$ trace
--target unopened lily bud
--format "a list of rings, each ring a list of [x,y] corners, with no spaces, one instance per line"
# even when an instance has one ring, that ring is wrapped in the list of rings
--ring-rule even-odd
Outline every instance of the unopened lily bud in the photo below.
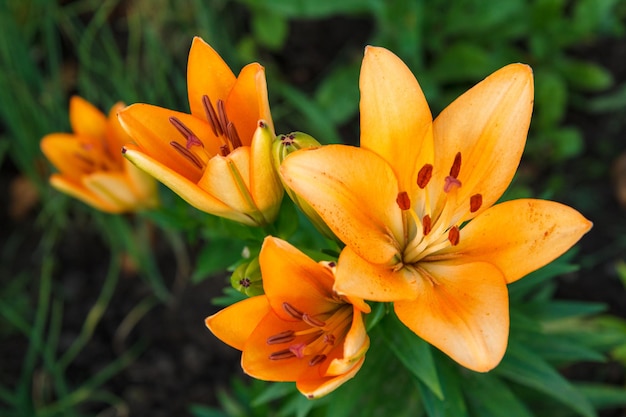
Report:
[[[278,135],[274,141],[272,150],[273,160],[277,170],[280,174],[280,166],[285,158],[292,153],[302,149],[321,147],[322,145],[314,138],[306,133],[298,132],[294,132],[286,135]],[[335,240],[336,238],[334,234],[328,227],[315,210],[304,200],[299,197],[295,192],[290,189],[284,181],[281,174],[281,180],[286,191],[291,199],[311,221],[320,233],[329,238]]]
[[[256,257],[238,266],[231,276],[231,285],[238,291],[250,297],[264,294],[263,285],[259,261],[260,258]]]

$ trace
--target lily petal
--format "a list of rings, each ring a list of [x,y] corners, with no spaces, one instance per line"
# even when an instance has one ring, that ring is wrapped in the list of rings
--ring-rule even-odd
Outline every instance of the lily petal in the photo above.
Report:
[[[169,121],[170,117],[175,117],[191,130],[203,144],[205,152],[212,157],[219,152],[219,143],[215,138],[209,125],[202,120],[191,115],[147,104],[133,104],[118,113],[119,120],[128,132],[132,132],[132,139],[150,157],[161,162],[165,166],[192,181],[197,182],[202,174],[201,168],[197,167],[192,161],[174,149],[170,144],[173,140],[186,147],[186,140],[176,128]]]
[[[259,63],[252,63],[245,66],[241,71],[230,93],[226,102],[226,111],[229,118],[234,123],[241,141],[244,146],[250,146],[253,135],[258,125],[258,120],[262,119],[266,121],[273,131],[273,127],[270,110],[264,69]]]
[[[394,272],[393,267],[385,265],[375,265],[362,258],[348,246],[341,251],[335,277],[335,290],[340,294],[348,294],[352,297],[358,297],[369,300],[384,302],[400,300],[414,300],[418,294],[417,276],[406,267]]]
[[[259,257],[263,279],[264,291],[275,313],[283,320],[294,321],[293,317],[285,312],[282,305],[287,302],[301,311],[313,316],[325,313],[337,305],[333,300],[332,286],[334,281],[331,271],[327,268],[314,261],[303,253],[285,241],[268,236],[264,241]]]
[[[188,95],[191,114],[196,117],[208,122],[202,101],[202,96],[207,95],[215,106],[218,99],[226,102],[229,93],[236,81],[236,77],[229,67],[215,50],[199,37],[194,37],[188,59],[187,75]]]
[[[124,159],[122,153],[122,148],[128,143],[132,143],[133,141],[121,124],[117,116],[120,111],[126,107],[123,103],[119,102],[112,107],[109,113],[106,133],[107,141],[107,149],[113,159],[121,164]]]
[[[74,182],[63,175],[57,174],[53,174],[50,178],[50,184],[56,189],[104,212],[111,213],[120,213],[120,207],[112,204],[108,201],[103,200],[89,191],[84,185]]]
[[[326,371],[325,376],[334,376],[348,373],[365,354],[370,346],[369,339],[366,331],[361,313],[354,307],[352,325],[346,336],[343,348],[343,356],[332,360]]]
[[[272,143],[274,139],[274,135],[270,126],[264,120],[260,120],[254,134],[250,150],[250,190],[256,205],[263,215],[268,224],[272,222],[276,217],[280,208],[280,202],[283,196],[284,189],[274,166],[272,158]]]
[[[80,136],[86,136],[90,138],[99,139],[104,138],[106,127],[106,117],[99,109],[81,97],[77,96],[72,96],[70,100],[69,112],[70,124],[74,133]]]
[[[428,277],[420,281],[420,295],[415,301],[398,301],[394,303],[395,312],[403,323],[419,336],[441,350],[461,365],[478,372],[485,372],[495,367],[501,360],[506,350],[509,326],[508,305],[508,293],[504,278],[499,270],[488,263],[477,262],[452,265],[441,263],[428,263],[423,266]]]
[[[108,202],[112,206],[118,207],[117,211],[121,212],[137,205],[137,197],[129,186],[126,174],[122,172],[106,172],[100,171],[83,177],[82,181],[86,189],[104,201]]]
[[[177,194],[191,205],[202,211],[228,218],[246,224],[250,224],[249,217],[234,211],[222,202],[211,195],[204,191],[193,182],[144,153],[135,145],[126,145],[124,156],[139,168],[147,172],[168,187],[176,192]]]
[[[457,201],[464,204],[468,202],[471,195],[482,194],[482,206],[478,211],[465,217],[466,221],[495,203],[509,185],[519,164],[525,144],[533,106],[533,80],[531,67],[521,64],[511,64],[495,72],[461,96],[446,108],[436,119],[434,123],[435,157],[433,180],[438,181],[437,187],[442,190],[444,179],[448,174],[457,153],[461,152],[462,162],[458,178],[463,185],[458,191]],[[469,204],[458,209],[464,213],[468,211]]]
[[[360,103],[361,147],[372,150],[383,158],[393,167],[399,182],[401,191],[411,192],[415,185],[418,170],[426,163],[432,163],[432,136],[428,135],[432,122],[432,115],[423,93],[416,79],[407,66],[396,55],[384,48],[368,46],[366,48],[360,75],[361,98]]]
[[[239,350],[243,350],[247,340],[265,315],[271,311],[267,298],[263,296],[255,296],[234,304],[205,319],[205,324],[209,330],[225,343]]]
[[[286,157],[281,166],[281,173],[287,185],[308,202],[318,213],[335,234],[362,257],[370,262],[378,264],[390,264],[399,251],[397,242],[404,241],[402,214],[396,201],[398,194],[397,181],[393,171],[384,159],[369,150],[342,145],[329,145],[320,148],[300,150]],[[358,176],[355,170],[363,170]]]
[[[330,393],[347,381],[353,378],[363,365],[365,357],[361,357],[357,362],[353,364],[349,370],[345,373],[334,376],[311,379],[301,379],[296,382],[297,389],[308,398],[311,399],[320,398]]]
[[[76,155],[81,155],[84,153],[83,144],[79,141],[75,135],[67,133],[52,133],[43,137],[40,143],[40,147],[43,153],[46,157],[60,172],[68,177],[78,181],[81,176],[93,171],[93,166],[86,160],[82,158],[76,158]]]
[[[495,205],[467,224],[461,231],[461,239],[459,245],[445,251],[459,256],[454,262],[482,261],[491,263],[501,270],[509,283],[513,282],[531,272],[551,262],[570,248],[592,227],[592,223],[571,207],[556,202],[533,199],[519,199]]]

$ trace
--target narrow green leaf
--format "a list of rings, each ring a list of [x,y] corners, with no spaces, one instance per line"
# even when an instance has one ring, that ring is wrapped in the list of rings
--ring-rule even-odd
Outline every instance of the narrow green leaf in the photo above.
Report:
[[[450,361],[448,358],[440,354],[437,364],[437,368],[442,389],[443,397],[436,396],[432,389],[428,389],[420,379],[417,383],[424,402],[424,406],[429,417],[446,417],[450,416],[459,417],[469,417],[468,410],[464,398],[458,366]]]
[[[404,366],[436,396],[440,400],[444,398],[444,393],[437,372],[430,345],[419,337],[400,322],[395,314],[388,314],[375,329],[379,331],[389,347]]]
[[[539,391],[560,401],[581,415],[587,417],[595,417],[596,414],[590,402],[573,386],[552,367],[541,358],[529,350],[519,344],[511,344],[502,362],[493,372],[519,384],[530,387]]]
[[[509,389],[508,385],[495,375],[488,373],[483,374],[473,373],[469,373],[464,376],[463,389],[472,415],[482,417],[502,417],[504,411],[507,417],[531,417],[533,416],[524,403]]]

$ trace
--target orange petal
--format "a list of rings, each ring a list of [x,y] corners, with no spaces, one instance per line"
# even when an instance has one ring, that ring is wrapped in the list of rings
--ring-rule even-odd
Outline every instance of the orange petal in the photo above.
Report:
[[[309,358],[305,357],[300,359],[295,357],[277,360],[268,359],[272,353],[288,348],[289,344],[268,344],[266,339],[287,330],[301,331],[311,327],[302,321],[292,322],[287,322],[277,316],[274,312],[270,311],[262,318],[245,343],[242,356],[242,367],[246,373],[256,378],[271,381],[295,381],[312,369],[308,364]]]
[[[520,199],[506,202],[493,206],[471,221],[461,231],[461,240],[457,246],[445,251],[460,255],[458,262],[482,261],[491,263],[500,269],[510,283],[551,262],[570,248],[591,228],[592,224],[574,209],[556,202],[532,199]]]
[[[111,108],[108,116],[106,134],[107,144],[107,148],[112,157],[119,163],[121,164],[124,159],[122,153],[122,148],[127,144],[132,142],[132,138],[128,134],[121,125],[121,124],[116,114],[126,107],[122,102],[117,103]]]
[[[205,319],[205,324],[213,334],[225,343],[239,350],[243,350],[246,342],[263,317],[270,312],[270,307],[265,296],[257,296],[243,300],[232,305]]]
[[[108,201],[103,200],[86,188],[84,185],[77,183],[63,175],[53,174],[50,178],[50,184],[56,189],[81,201],[101,211],[111,213],[121,213],[121,207],[112,204]]]
[[[365,259],[373,263],[382,264],[394,263],[399,250],[397,241],[404,241],[402,214],[396,200],[398,195],[397,180],[390,166],[376,154],[368,150],[342,145],[330,145],[315,149],[304,149],[287,156],[281,166],[282,176],[286,183],[315,209],[333,232],[347,245]]]
[[[191,115],[147,104],[134,104],[118,112],[121,124],[144,153],[193,182],[197,182],[202,174],[202,169],[198,167],[187,157],[178,152],[170,143],[174,141],[186,147],[186,139],[169,121],[169,117],[176,117],[186,126],[203,142],[206,153],[211,156],[217,154],[219,150],[219,143],[215,138],[208,123]]]
[[[460,364],[474,371],[485,372],[495,367],[501,361],[506,349],[509,329],[508,296],[505,280],[499,270],[490,264],[480,262],[455,265],[424,262],[422,273],[425,277],[420,282],[420,296],[414,301],[399,301],[394,304],[395,311],[401,321],[419,336],[444,352]]]
[[[257,225],[263,223],[261,214],[256,206],[249,189],[250,185],[249,179],[250,147],[239,147],[225,157],[217,155],[209,160],[202,177],[197,185],[206,192],[226,205],[232,210],[240,213],[247,218],[246,224]]]
[[[370,300],[383,302],[401,300],[411,300],[417,297],[417,281],[419,277],[411,270],[405,267],[395,272],[392,266],[380,265],[373,264],[363,259],[350,247],[345,247],[342,251],[339,258],[335,278],[335,289],[338,293]]]
[[[332,360],[325,373],[326,376],[335,376],[345,374],[351,370],[358,361],[362,359],[369,347],[370,342],[366,331],[361,313],[355,308],[353,312],[353,319],[351,327],[346,336],[343,347],[343,356]]]
[[[428,133],[432,124],[432,116],[428,105],[419,84],[409,69],[396,55],[384,48],[368,46],[365,51],[360,77],[361,98],[360,103],[361,147],[372,150],[384,158],[393,168],[400,184],[400,190],[410,192],[414,188],[418,170],[426,163],[432,163],[432,138]]]
[[[320,398],[328,394],[336,389],[344,383],[354,377],[363,365],[365,358],[361,357],[356,363],[355,362],[347,372],[336,376],[316,378],[312,379],[301,379],[296,382],[297,389],[309,399]]]
[[[83,185],[93,194],[97,196],[102,200],[107,202],[112,206],[117,207],[119,212],[122,212],[140,206],[142,203],[134,193],[132,188],[128,183],[128,178],[123,172],[96,172],[82,178]]]
[[[136,145],[126,145],[125,157],[138,167],[151,175],[178,194],[182,198],[191,205],[202,211],[244,223],[249,224],[250,220],[247,216],[233,210],[217,199],[206,192],[196,184],[144,153]]]
[[[52,133],[43,137],[40,143],[40,147],[43,153],[53,166],[67,177],[77,181],[83,175],[93,171],[94,167],[89,164],[88,161],[75,156],[84,154],[83,144],[79,140],[77,136],[73,134],[63,133]]]
[[[241,71],[230,93],[226,102],[226,111],[229,118],[234,124],[236,128],[243,145],[249,146],[252,140],[253,135],[258,125],[258,121],[262,119],[268,124],[272,133],[274,132],[273,124],[269,107],[269,103],[264,69],[259,63],[253,63],[244,67]]]
[[[482,194],[482,207],[468,218],[474,217],[479,213],[494,204],[508,186],[516,171],[525,145],[533,104],[533,80],[531,67],[521,64],[511,64],[497,71],[465,93],[446,108],[434,121],[435,157],[433,180],[437,182],[438,191],[443,189],[443,180],[448,174],[457,153],[461,152],[462,162],[459,176],[462,186],[458,191],[458,201],[465,205],[458,210],[464,213],[468,211],[470,195]]]
[[[278,213],[283,195],[284,189],[274,166],[272,158],[272,143],[274,139],[274,135],[269,126],[264,121],[260,121],[259,126],[254,134],[250,151],[250,190],[256,205],[263,215],[265,221],[269,224],[275,219]]]
[[[235,83],[236,78],[232,71],[215,50],[199,37],[194,37],[188,59],[187,76],[188,95],[191,112],[192,115],[205,121],[207,120],[202,101],[202,96],[207,95],[215,107],[218,99],[226,102],[229,93]]]
[[[327,268],[319,264],[285,241],[268,236],[264,241],[259,257],[263,279],[263,285],[265,293],[275,313],[285,321],[294,321],[293,317],[285,312],[282,305],[286,302],[302,312],[313,316],[327,312],[336,307],[337,302],[333,300],[332,288],[334,281],[331,271]]]
[[[103,140],[105,136],[107,120],[105,116],[100,110],[84,99],[78,96],[73,96],[70,100],[69,113],[71,126],[74,133],[92,138]]]

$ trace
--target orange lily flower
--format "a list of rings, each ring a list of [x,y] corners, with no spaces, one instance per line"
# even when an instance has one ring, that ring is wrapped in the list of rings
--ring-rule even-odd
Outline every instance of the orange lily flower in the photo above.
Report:
[[[154,207],[158,204],[156,181],[124,159],[121,154],[122,147],[132,140],[121,127],[116,115],[125,105],[118,103],[111,108],[108,118],[94,106],[80,97],[75,96],[70,99],[69,115],[73,133],[54,133],[46,135],[40,142],[41,150],[47,158],[60,172],[50,177],[50,182],[53,187],[84,202],[89,205],[104,212],[119,213]]]
[[[317,263],[285,241],[267,236],[260,252],[260,262],[265,293],[234,304],[206,319],[206,325],[216,336],[229,345],[242,351],[242,366],[245,372],[255,378],[271,381],[295,381],[299,391],[309,398],[317,398],[327,394],[354,376],[363,364],[369,341],[361,315],[370,311],[370,307],[359,298],[339,296],[333,291],[334,275],[334,263],[323,262]]]
[[[400,320],[414,332],[467,368],[485,373],[500,362],[507,347],[509,324],[507,284],[552,261],[572,246],[591,228],[591,223],[575,210],[555,202],[532,199],[516,200],[494,205],[511,181],[521,158],[530,121],[533,99],[532,69],[522,64],[512,64],[497,71],[453,102],[434,120],[418,83],[406,65],[395,55],[383,48],[367,47],[360,75],[361,148],[336,145],[296,152],[286,158],[281,168],[285,182],[313,207],[345,245],[338,260],[335,289],[338,293],[378,301],[391,301]]]
[[[190,204],[203,211],[250,225],[262,226],[273,221],[277,214],[283,194],[283,189],[271,161],[271,145],[275,135],[270,112],[264,69],[258,62],[246,65],[237,78],[219,55],[201,39],[195,37],[189,55],[187,72],[188,92],[191,115],[147,104],[134,104],[119,113],[120,121],[137,144],[124,147],[125,157],[170,188]]]

